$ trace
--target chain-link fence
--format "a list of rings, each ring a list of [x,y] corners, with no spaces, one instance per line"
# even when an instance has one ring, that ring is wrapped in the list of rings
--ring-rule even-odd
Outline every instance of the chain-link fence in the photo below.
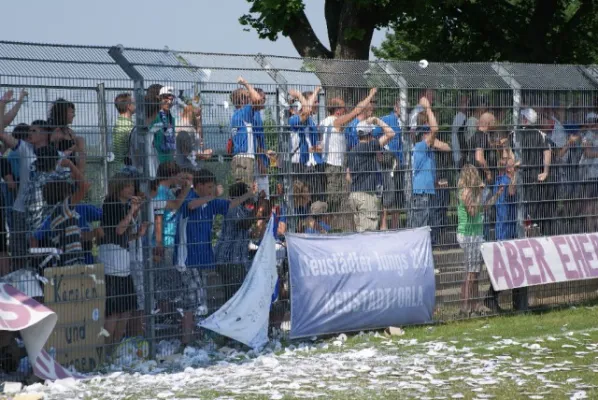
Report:
[[[436,321],[596,299],[596,280],[537,286],[528,290],[494,293],[476,246],[485,242],[596,231],[598,186],[598,67],[589,66],[494,63],[430,64],[425,69],[413,62],[320,60],[258,55],[225,55],[157,50],[0,42],[0,84],[3,94],[12,89],[15,100],[6,104],[2,139],[8,163],[2,167],[2,273],[8,281],[56,311],[60,319],[48,346],[54,348],[59,362],[90,371],[107,360],[118,362],[123,338],[145,338],[125,343],[138,349],[139,356],[153,355],[162,340],[189,342],[215,340],[196,328],[197,322],[224,304],[241,285],[272,212],[276,215],[280,285],[270,316],[271,325],[285,332],[289,330],[290,296],[284,238],[286,232],[321,234],[431,226],[436,272]],[[3,333],[0,370],[11,373],[16,368],[13,336]],[[85,185],[76,173],[80,172],[91,185]]]

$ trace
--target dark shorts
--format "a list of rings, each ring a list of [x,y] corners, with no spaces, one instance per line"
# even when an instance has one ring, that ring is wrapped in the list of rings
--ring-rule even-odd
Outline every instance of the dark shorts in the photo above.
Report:
[[[383,189],[382,204],[384,208],[390,211],[405,209],[404,182],[405,171],[396,169],[393,173],[389,172],[383,172]]]
[[[131,276],[123,277],[108,275],[105,276],[106,286],[106,315],[108,316],[137,310],[137,302],[135,288],[132,277]]]

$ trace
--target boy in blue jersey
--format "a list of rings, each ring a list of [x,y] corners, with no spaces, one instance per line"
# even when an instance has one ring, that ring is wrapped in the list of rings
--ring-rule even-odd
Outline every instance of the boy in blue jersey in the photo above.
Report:
[[[383,212],[380,226],[382,230],[385,229],[387,216],[391,215],[391,222],[390,229],[398,229],[399,222],[400,210],[404,208],[404,178],[402,144],[402,133],[400,117],[400,100],[396,101],[393,111],[380,119],[394,130],[395,136],[384,146],[385,152],[383,153],[381,165],[382,181],[383,188],[382,205]],[[373,134],[374,138],[378,139],[384,132],[380,127],[376,127]]]
[[[260,135],[263,136],[263,133],[256,132],[254,126],[256,109],[265,98],[251,85],[244,78],[239,77],[237,82],[244,87],[244,89],[236,90],[231,97],[234,103],[236,109],[231,119],[231,134],[233,145],[232,151],[233,157],[231,164],[231,169],[233,177],[237,182],[244,182],[250,187],[255,179],[256,169],[256,154],[263,153],[263,140],[260,140]]]
[[[206,273],[216,269],[215,260],[212,244],[212,232],[214,217],[218,215],[225,216],[230,207],[236,207],[254,196],[256,191],[256,184],[252,185],[253,190],[233,200],[216,198],[216,179],[212,172],[204,169],[196,172],[193,177],[193,189],[187,197],[181,208],[181,233],[183,237],[179,237],[180,242],[186,243],[184,251],[186,254],[177,254],[177,265],[185,268],[182,279],[184,292],[186,299],[184,307],[183,326],[183,343],[189,343],[193,331],[195,311],[206,306]],[[181,252],[180,245],[178,251]]]

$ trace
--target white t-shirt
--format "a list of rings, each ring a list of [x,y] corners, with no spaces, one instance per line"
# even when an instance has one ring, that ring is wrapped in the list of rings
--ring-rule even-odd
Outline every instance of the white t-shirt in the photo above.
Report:
[[[598,158],[586,158],[584,154],[580,160],[580,164],[583,168],[582,169],[582,179],[598,179]],[[588,130],[582,133],[583,143],[590,146],[595,148],[598,147],[598,134],[592,130]]]
[[[343,166],[346,149],[346,139],[344,133],[340,132],[335,128],[334,123],[337,117],[335,116],[329,116],[321,122],[320,127],[322,134],[324,159],[327,164],[335,166]]]
[[[12,150],[18,153],[20,166],[20,181],[17,196],[13,205],[13,210],[21,212],[25,212],[24,200],[27,189],[31,171],[31,167],[36,159],[35,150],[32,144],[19,139],[17,146]]]

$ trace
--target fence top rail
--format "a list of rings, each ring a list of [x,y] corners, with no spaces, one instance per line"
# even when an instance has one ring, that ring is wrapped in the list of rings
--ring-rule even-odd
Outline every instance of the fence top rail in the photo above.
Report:
[[[431,62],[423,69],[416,61],[384,60],[348,60],[290,57],[260,54],[233,54],[172,50],[167,47],[158,49],[118,46],[122,49],[122,54],[140,73],[146,81],[203,82],[213,84],[234,84],[238,75],[243,75],[248,81],[262,85],[324,86],[353,88],[368,87],[417,89],[421,88],[475,90],[509,90],[513,89],[557,91],[574,90],[598,90],[598,66],[588,65],[529,64],[504,62],[463,62],[453,63]],[[0,41],[0,69],[4,75],[43,76],[50,78],[77,79],[127,79],[126,75],[107,52],[114,46],[102,46]]]

